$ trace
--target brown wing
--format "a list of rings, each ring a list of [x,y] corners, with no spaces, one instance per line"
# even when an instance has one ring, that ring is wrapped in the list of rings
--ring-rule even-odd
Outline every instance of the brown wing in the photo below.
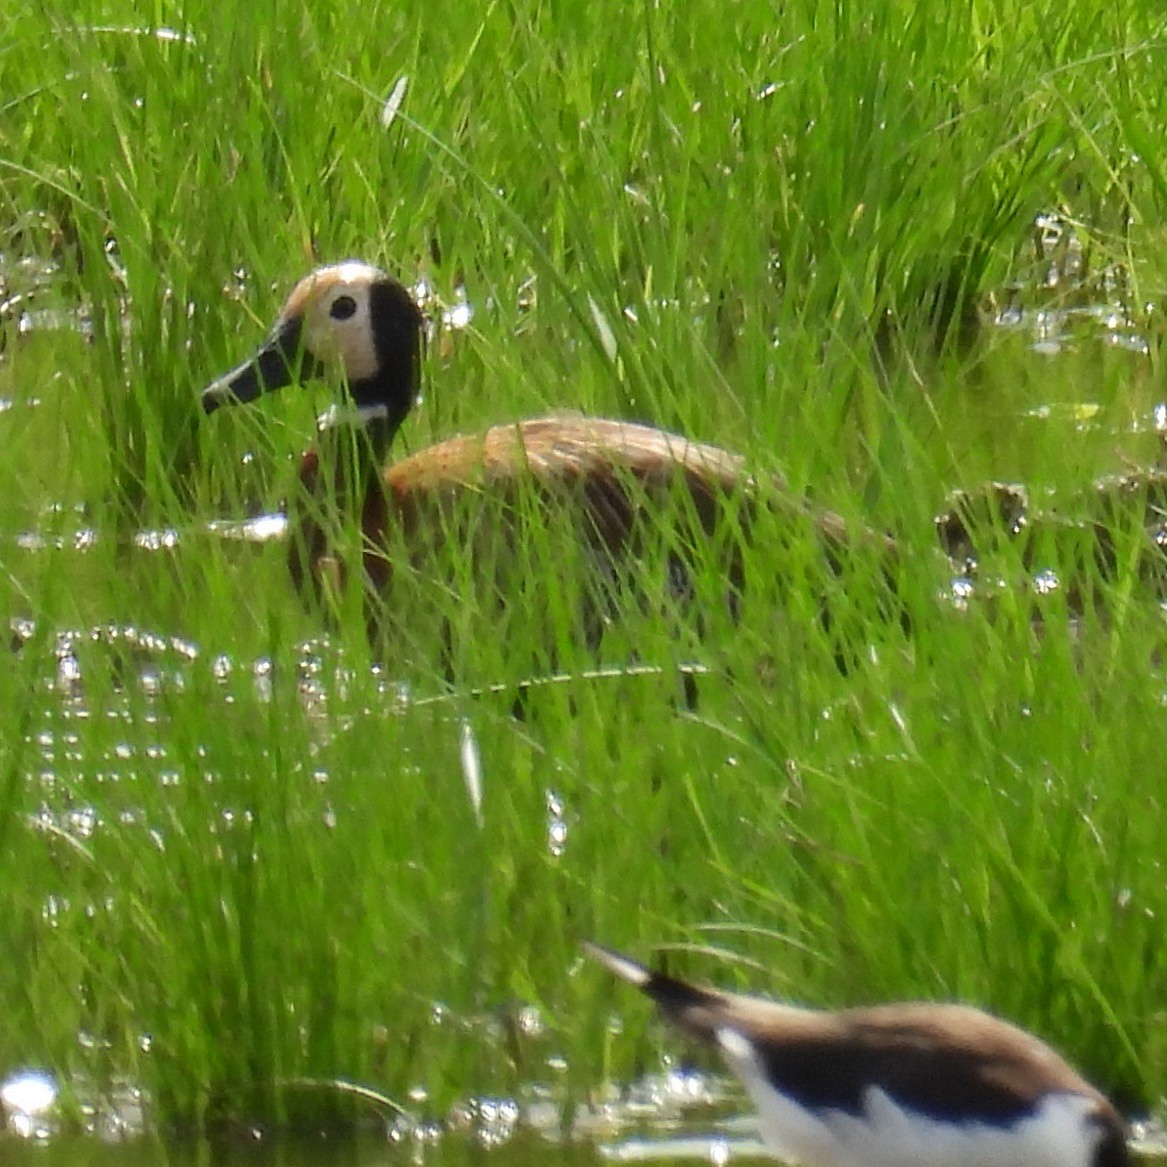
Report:
[[[811,1106],[861,1113],[869,1089],[876,1086],[902,1106],[936,1119],[958,1122],[966,1119],[973,1099],[976,1112],[985,1120],[1007,1122],[1027,1116],[1042,1097],[1051,1093],[1077,1094],[1089,1099],[1100,1119],[1117,1124],[1119,1120],[1110,1103],[1043,1041],[1019,1028],[976,1009],[951,1004],[907,1003],[833,1013],[813,1013],[741,998],[725,998],[723,1023],[753,1040],[768,1077],[785,1092]]]
[[[653,510],[645,510],[644,501],[680,487],[691,499],[698,529],[711,534],[722,520],[728,495],[746,496],[741,518],[747,522],[748,498],[754,488],[740,457],[644,425],[575,416],[556,416],[491,428],[482,435],[454,438],[428,448],[390,467],[383,476],[400,525],[415,547],[435,525],[434,512],[460,496],[481,493],[504,505],[521,499],[524,485],[532,486],[545,502],[554,502],[554,513],[579,523],[582,544],[597,558],[605,574],[636,556],[652,527]],[[729,568],[731,575],[739,574],[734,561]]]
[[[684,480],[704,528],[710,529],[727,494],[764,499],[772,511],[813,520],[829,549],[838,550],[857,539],[880,555],[893,560],[897,549],[891,537],[863,528],[853,533],[841,517],[791,494],[780,474],[769,475],[761,484],[747,473],[743,457],[647,425],[569,415],[532,419],[490,429],[485,434],[456,437],[427,448],[391,466],[383,477],[390,492],[407,510],[425,495],[455,494],[468,489],[500,489],[530,476],[543,485],[584,483],[588,507],[600,528],[618,529],[628,519],[627,477],[652,490]]]
[[[648,426],[613,420],[565,416],[531,419],[511,425],[494,427],[479,435],[455,437],[421,451],[391,466],[385,474],[385,482],[393,491],[434,490],[495,484],[527,473],[542,481],[568,481],[627,472],[638,478],[650,478],[664,470],[674,474],[678,469],[726,490],[750,485],[742,457]]]

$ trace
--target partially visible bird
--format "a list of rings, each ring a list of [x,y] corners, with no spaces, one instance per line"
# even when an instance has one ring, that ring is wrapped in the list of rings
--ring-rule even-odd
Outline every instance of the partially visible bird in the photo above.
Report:
[[[313,505],[297,508],[289,566],[298,586],[313,593],[338,577],[334,526],[321,515],[319,499],[331,496],[341,516],[360,517],[364,572],[374,592],[386,590],[403,553],[415,568],[442,542],[457,536],[450,519],[491,501],[501,504],[501,544],[520,544],[518,526],[532,509],[519,504],[532,496],[545,515],[568,516],[587,561],[604,582],[620,581],[661,531],[680,527],[683,533],[668,544],[669,586],[683,597],[690,583],[684,548],[723,529],[729,513],[735,526],[723,561],[727,593],[737,594],[742,574],[741,539],[748,535],[759,502],[815,527],[832,562],[854,540],[863,541],[890,562],[896,551],[890,538],[865,530],[853,534],[839,516],[792,496],[777,476],[761,484],[748,474],[741,457],[647,425],[572,415],[543,417],[496,426],[477,436],[451,438],[386,467],[389,446],[420,392],[424,323],[414,299],[398,281],[376,267],[353,261],[318,269],[297,283],[259,352],[202,391],[201,402],[208,413],[298,381],[333,372],[345,385],[344,403],[321,416],[320,448],[304,456],[299,477]],[[585,622],[591,640],[604,621],[594,615]],[[497,587],[505,602],[508,584]]]
[[[650,969],[610,949],[586,943],[587,953],[651,998],[671,1022],[690,1035],[715,1048],[744,1085],[757,1108],[762,1138],[778,1158],[809,1167],[1122,1167],[1129,1162],[1124,1123],[1113,1105],[1038,1037],[978,1009],[955,1004],[908,1002],[832,1011],[818,1011],[698,986]]]

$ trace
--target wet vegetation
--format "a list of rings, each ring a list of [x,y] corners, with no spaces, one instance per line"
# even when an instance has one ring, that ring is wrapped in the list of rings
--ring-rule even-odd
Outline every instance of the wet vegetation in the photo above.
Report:
[[[570,1119],[608,1078],[623,1082],[659,1056],[647,1011],[578,957],[585,936],[645,954],[664,943],[672,967],[825,1005],[908,997],[968,999],[1036,1029],[1135,1112],[1167,1089],[1162,578],[1157,434],[1163,289],[1165,33],[1155,5],[1026,3],[629,6],[616,17],[587,4],[221,4],[17,3],[0,61],[0,604],[13,632],[0,686],[0,1074],[33,1065],[56,1075],[71,1122],[180,1131],[484,1118],[468,1101],[499,1096]],[[328,390],[316,385],[231,416],[201,417],[196,392],[253,346],[290,284],[316,262],[350,256],[380,263],[423,289],[432,326],[424,395],[399,448],[559,408],[647,421],[744,453],[756,472],[898,542],[895,576],[874,552],[828,563],[812,523],[769,514],[745,555],[743,601],[728,604],[718,547],[699,552],[688,605],[664,588],[670,523],[595,650],[573,633],[585,583],[572,533],[553,524],[495,552],[513,568],[501,608],[452,534],[428,571],[402,579],[389,600],[390,647],[369,649],[361,595],[339,595],[330,613],[304,609],[286,577],[286,546],[221,524],[280,508]]]

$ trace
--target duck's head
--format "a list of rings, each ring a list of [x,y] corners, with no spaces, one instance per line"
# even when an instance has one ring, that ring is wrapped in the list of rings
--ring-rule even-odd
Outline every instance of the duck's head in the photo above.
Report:
[[[249,402],[266,392],[332,372],[343,379],[352,408],[363,423],[390,441],[421,390],[422,316],[410,293],[384,270],[354,261],[318,268],[295,285],[267,339],[247,361],[209,385],[200,395],[204,410],[209,413],[224,405]]]

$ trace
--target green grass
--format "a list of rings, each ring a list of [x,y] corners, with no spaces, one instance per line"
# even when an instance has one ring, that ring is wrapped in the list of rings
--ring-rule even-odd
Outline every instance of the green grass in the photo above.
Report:
[[[566,1101],[600,1081],[613,1008],[637,1018],[614,1050],[621,1076],[650,1048],[641,1009],[577,956],[583,936],[647,953],[655,943],[725,947],[767,971],[675,956],[673,966],[830,1005],[911,996],[967,998],[1036,1028],[1125,1100],[1149,1104],[1167,1088],[1161,829],[1165,746],[1158,600],[1140,580],[1133,522],[1119,527],[1119,572],[1101,579],[1084,550],[1038,535],[1037,561],[1065,569],[1077,555],[1086,615],[1012,586],[961,615],[940,599],[949,582],[930,524],[949,490],[998,476],[1068,499],[1096,474],[1155,457],[1153,437],[1131,432],[1160,394],[1158,308],[1164,281],[1164,33],[1153,5],[912,4],[630,6],[615,14],[581,3],[296,5],[19,3],[0,56],[0,243],[8,297],[26,290],[21,255],[59,264],[32,306],[87,310],[94,339],[1,318],[0,614],[35,618],[37,635],[0,670],[0,1068],[46,1064],[84,1092],[125,1074],[144,1085],[164,1128],[347,1117],[345,1096],[296,1083],[345,1077],[399,1096],[423,1084],[433,1113],[465,1095],[546,1081]],[[896,582],[908,627],[888,611],[880,565],[861,553],[834,577],[808,524],[764,520],[746,564],[749,590],[740,622],[728,619],[716,554],[697,573],[705,636],[679,635],[676,612],[629,609],[604,643],[600,661],[662,664],[662,675],[579,679],[530,691],[524,722],[510,716],[523,677],[596,665],[572,634],[584,572],[569,529],[526,527],[498,608],[454,540],[390,597],[394,643],[376,672],[352,595],[327,639],[287,584],[282,547],[243,547],[208,535],[205,521],[274,506],[291,491],[322,387],[204,419],[195,393],[258,341],[289,285],[315,261],[356,255],[430,280],[448,300],[464,279],[477,318],[431,347],[424,404],[406,425],[405,446],[558,407],[649,420],[737,450],[855,523],[895,531],[904,548]],[[1118,261],[1152,350],[1139,356],[1090,339],[1047,362],[1004,333],[969,342],[961,325],[1017,276],[1024,304],[1053,304],[1030,244],[1035,215],[1053,208],[1077,223],[1096,265]],[[81,640],[82,695],[56,684],[55,633],[111,625],[187,639],[200,655],[134,650],[125,637]],[[485,779],[480,825],[458,753],[465,724],[477,736]],[[672,665],[705,664],[696,712],[685,712]],[[526,1038],[508,1022],[516,1001],[540,1005],[550,1031]],[[174,527],[174,550],[143,551],[133,532]],[[1003,548],[995,565],[1011,585],[1025,577],[1020,550]],[[458,685],[446,690],[441,638],[453,627]],[[27,530],[64,541],[59,551],[18,548]],[[405,97],[387,129],[381,106],[402,77]],[[548,835],[559,802],[567,837],[560,854]]]

